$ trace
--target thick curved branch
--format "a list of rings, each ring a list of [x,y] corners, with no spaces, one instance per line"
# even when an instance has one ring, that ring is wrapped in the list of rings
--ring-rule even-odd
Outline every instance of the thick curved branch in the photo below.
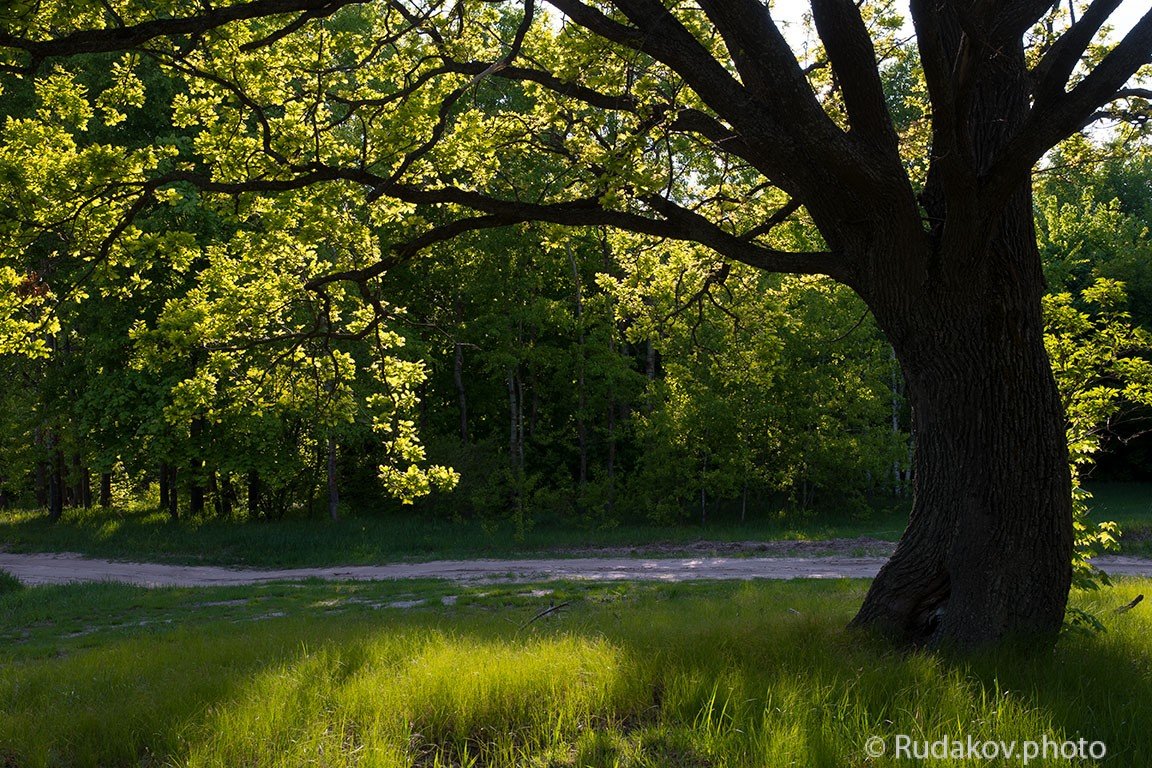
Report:
[[[578,0],[548,0],[551,4],[579,25],[598,35],[637,51],[647,54],[666,65],[683,78],[712,109],[731,122],[733,117],[727,113],[737,109],[747,98],[744,88],[680,22],[661,3],[654,0],[619,0],[615,4],[635,26],[629,26],[612,20],[599,11]]]
[[[314,278],[305,283],[304,287],[310,290],[316,290],[330,283],[340,281],[363,282],[379,276],[394,266],[415,257],[421,251],[435,244],[448,241],[468,232],[502,227],[524,222],[529,220],[510,216],[487,215],[460,219],[431,229],[417,237],[396,247],[392,258],[382,260],[362,269],[338,272]]]
[[[850,124],[856,133],[881,147],[898,161],[898,138],[888,110],[878,68],[875,49],[856,3],[851,0],[812,0],[813,19],[818,33],[825,44],[825,50],[841,87]]]
[[[558,94],[606,110],[633,112],[637,101],[627,94],[609,94],[560,78],[551,72],[518,66],[509,65],[493,69],[491,64],[484,62],[470,62],[448,61],[438,71],[442,73],[451,72],[476,76],[486,72],[494,77],[517,81],[532,82]]]
[[[937,0],[911,0],[910,7],[932,110],[932,153],[930,178],[938,179],[945,196],[952,206],[970,207],[977,191],[977,175],[970,140],[963,117],[965,96],[957,81],[960,74],[970,81],[971,57],[966,55],[962,61],[957,29],[959,22],[953,17],[948,19]]]
[[[339,181],[353,182],[368,189],[370,198],[388,197],[418,205],[451,205],[472,210],[484,215],[458,219],[440,226],[397,248],[397,253],[407,258],[429,245],[450,239],[466,232],[532,221],[539,221],[571,226],[608,226],[637,233],[701,244],[728,258],[768,271],[785,273],[826,275],[848,284],[852,277],[847,260],[835,252],[791,252],[768,248],[727,232],[703,216],[657,196],[645,197],[641,202],[662,218],[655,218],[632,212],[604,208],[595,197],[555,203],[535,203],[503,199],[452,186],[428,189],[395,182],[367,171],[356,169],[319,166],[291,178],[218,181],[196,172],[180,171],[169,173],[150,182],[152,189],[174,182],[186,182],[204,191],[224,194],[271,193],[297,190],[319,183]],[[366,279],[387,270],[388,264],[382,264],[332,279]]]
[[[1065,92],[1069,78],[1095,36],[1114,10],[1121,4],[1122,0],[1093,0],[1080,19],[1067,30],[1045,54],[1033,69],[1032,74],[1034,81],[1034,99],[1038,105],[1052,102]]]
[[[990,205],[996,206],[1023,181],[1034,164],[1050,149],[1066,136],[1080,129],[1100,107],[1119,97],[1127,83],[1142,66],[1152,62],[1152,10],[1149,10],[1091,72],[1071,90],[1044,104],[1037,103],[1019,133],[1008,145],[982,182]]]
[[[855,186],[857,191],[871,195],[870,174],[856,148],[850,144],[845,133],[822,108],[791,48],[771,18],[768,8],[757,0],[701,0],[700,5],[723,39],[745,85],[762,106],[759,119],[770,119],[779,134],[787,137],[788,152],[806,155],[806,166],[793,171],[792,176],[799,179],[823,175],[825,187],[829,181]],[[887,119],[887,109],[881,93],[879,105],[879,120]],[[716,110],[734,125],[741,125],[738,118]],[[853,81],[868,77],[867,73],[848,76]],[[854,56],[841,50],[837,55],[846,55],[858,64]],[[867,64],[875,73],[875,61],[872,57]]]
[[[1015,0],[1005,3],[996,20],[996,30],[1001,40],[1017,40],[1036,24],[1062,0]]]
[[[701,0],[700,5],[723,39],[744,84],[762,100],[778,106],[781,112],[788,114],[790,124],[794,121],[793,135],[830,138],[841,131],[822,109],[792,50],[772,19],[766,6],[756,0]]]
[[[233,22],[302,12],[316,17],[330,15],[343,7],[362,3],[369,0],[253,0],[219,8],[210,6],[202,13],[186,17],[156,19],[120,27],[81,30],[47,40],[35,40],[0,31],[0,47],[22,50],[31,56],[34,69],[44,58],[123,51],[138,47],[156,38],[203,33]]]

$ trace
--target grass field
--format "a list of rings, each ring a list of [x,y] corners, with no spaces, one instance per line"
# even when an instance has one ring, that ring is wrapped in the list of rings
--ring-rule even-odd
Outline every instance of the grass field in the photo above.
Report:
[[[518,539],[510,526],[488,528],[476,521],[454,521],[412,514],[349,517],[336,523],[325,519],[266,522],[206,521],[171,521],[166,515],[144,507],[121,510],[66,510],[63,521],[53,526],[42,510],[0,511],[0,547],[13,551],[73,551],[103,557],[168,562],[222,564],[276,567],[364,564],[420,559],[522,556],[593,547],[626,548],[661,543],[672,547],[702,540],[722,542],[780,539],[816,540],[865,537],[896,541],[907,521],[906,501],[847,511],[834,509],[813,512],[750,510],[748,523],[717,515],[706,527],[692,521],[677,525],[625,524],[602,529],[567,521],[542,520]],[[1128,553],[1152,555],[1152,484],[1112,483],[1092,485],[1094,517],[1118,521],[1125,532],[1124,548]]]
[[[1099,520],[1114,520],[1119,524],[1122,534],[1121,546],[1124,553],[1152,557],[1152,484],[1116,482],[1089,485],[1088,489],[1093,493],[1092,506],[1092,516]]]
[[[167,766],[271,767],[306,766],[805,766],[834,768],[917,764],[864,754],[868,737],[950,738],[1012,741],[1086,739],[1107,745],[1107,766],[1145,766],[1152,751],[1152,614],[1144,605],[1118,616],[1109,609],[1152,589],[1150,581],[1129,582],[1078,601],[1104,615],[1107,633],[1067,636],[1053,653],[1028,658],[1006,653],[963,661],[922,653],[897,653],[842,628],[863,595],[862,582],[779,582],[670,585],[546,585],[464,589],[444,583],[278,584],[244,588],[146,590],[109,584],[13,589],[1,580],[0,627],[0,764],[8,768]],[[940,765],[1010,765],[978,759],[931,762]],[[531,622],[544,608],[565,603],[562,609]],[[1060,758],[1030,765],[1070,765]]]
[[[51,524],[43,510],[0,511],[0,547],[13,551],[73,551],[95,556],[165,562],[200,563],[279,567],[360,564],[419,559],[517,556],[593,547],[630,547],[662,543],[673,546],[705,539],[716,541],[760,541],[772,539],[821,539],[866,536],[896,541],[906,522],[906,510],[897,506],[847,512],[797,513],[762,513],[745,524],[720,518],[706,526],[690,522],[679,525],[623,524],[610,528],[583,526],[575,522],[542,520],[518,539],[510,526],[488,528],[475,520],[454,521],[411,514],[351,517],[335,522],[325,519],[241,522],[212,520],[174,522],[166,515],[144,507],[124,510],[68,509],[59,524]]]

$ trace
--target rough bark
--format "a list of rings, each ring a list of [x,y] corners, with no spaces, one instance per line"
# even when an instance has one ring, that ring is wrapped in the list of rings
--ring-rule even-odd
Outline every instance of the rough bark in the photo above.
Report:
[[[909,525],[893,556],[875,580],[853,624],[874,627],[904,642],[977,647],[1011,637],[1054,638],[1062,623],[1071,576],[1072,533],[1069,469],[1061,406],[1042,343],[1042,328],[1036,301],[1022,302],[1012,309],[993,301],[966,301],[965,293],[940,299],[932,325],[897,343],[912,408],[914,436],[913,507]]]
[[[918,283],[894,276],[869,283],[862,291],[892,344],[901,367],[912,412],[913,458],[913,507],[908,527],[892,558],[876,578],[853,624],[875,628],[903,642],[975,648],[1015,638],[1035,643],[1054,639],[1063,621],[1071,578],[1072,530],[1071,494],[1064,414],[1044,346],[1041,300],[1045,287],[1033,229],[1030,192],[1023,188],[1001,209],[994,224],[984,229],[974,220],[967,237],[954,236],[944,245],[951,250]],[[939,241],[929,239],[928,249],[939,248]],[[927,211],[935,211],[930,189]],[[936,255],[929,251],[923,258],[930,264]]]

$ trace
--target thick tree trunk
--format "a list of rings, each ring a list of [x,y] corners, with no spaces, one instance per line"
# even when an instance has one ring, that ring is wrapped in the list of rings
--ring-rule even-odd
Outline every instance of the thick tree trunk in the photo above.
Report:
[[[1063,410],[1044,348],[1040,305],[1043,283],[1038,270],[1005,274],[995,270],[996,254],[986,253],[972,260],[973,269],[934,280],[895,312],[888,306],[876,311],[900,359],[913,416],[913,507],[909,525],[893,556],[875,580],[853,624],[875,628],[904,642],[974,648],[1016,638],[1030,642],[1055,638],[1063,620],[1071,577],[1072,527],[1070,479]],[[993,246],[1035,247],[1025,239]]]
[[[1029,80],[1022,46],[968,47],[954,7],[931,17],[939,26],[943,48],[970,81],[957,115],[959,139],[942,132],[920,201],[925,222],[931,226],[926,238],[916,233],[910,216],[877,208],[868,270],[859,288],[896,351],[912,411],[913,456],[911,521],[893,556],[875,580],[853,624],[875,628],[903,641],[969,649],[1015,641],[1037,646],[1054,640],[1063,622],[1070,585],[1073,541],[1070,477],[1063,408],[1043,345],[1041,301],[1045,288],[1033,221],[1030,177],[1023,173],[1009,198],[986,198],[985,178],[1029,116]]]

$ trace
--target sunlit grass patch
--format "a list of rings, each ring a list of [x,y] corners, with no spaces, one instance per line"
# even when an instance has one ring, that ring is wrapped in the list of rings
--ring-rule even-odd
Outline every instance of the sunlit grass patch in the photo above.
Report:
[[[420,584],[426,602],[409,609],[385,608],[413,590],[412,584],[307,584],[207,590],[141,590],[110,585],[28,589],[0,598],[0,615],[56,624],[30,640],[9,645],[0,673],[0,763],[29,768],[65,766],[361,767],[376,766],[857,766],[914,764],[864,755],[866,739],[904,734],[919,740],[966,736],[1007,741],[1084,737],[1108,744],[1108,765],[1141,765],[1152,744],[1146,724],[1152,708],[1152,621],[1141,607],[1117,616],[1111,610],[1152,587],[1152,581],[1130,582],[1080,601],[1103,617],[1110,630],[1102,635],[1067,637],[1054,653],[1023,657],[1004,652],[962,661],[935,654],[898,652],[843,628],[864,593],[862,582],[659,584],[552,584],[536,593],[521,586],[462,589],[451,606],[434,599],[452,585]],[[80,615],[97,622],[102,616],[116,627],[76,638],[64,631]],[[119,621],[128,609],[177,619],[142,627]],[[563,602],[569,606],[529,623],[542,607]],[[940,765],[989,765],[987,761],[959,760]]]

